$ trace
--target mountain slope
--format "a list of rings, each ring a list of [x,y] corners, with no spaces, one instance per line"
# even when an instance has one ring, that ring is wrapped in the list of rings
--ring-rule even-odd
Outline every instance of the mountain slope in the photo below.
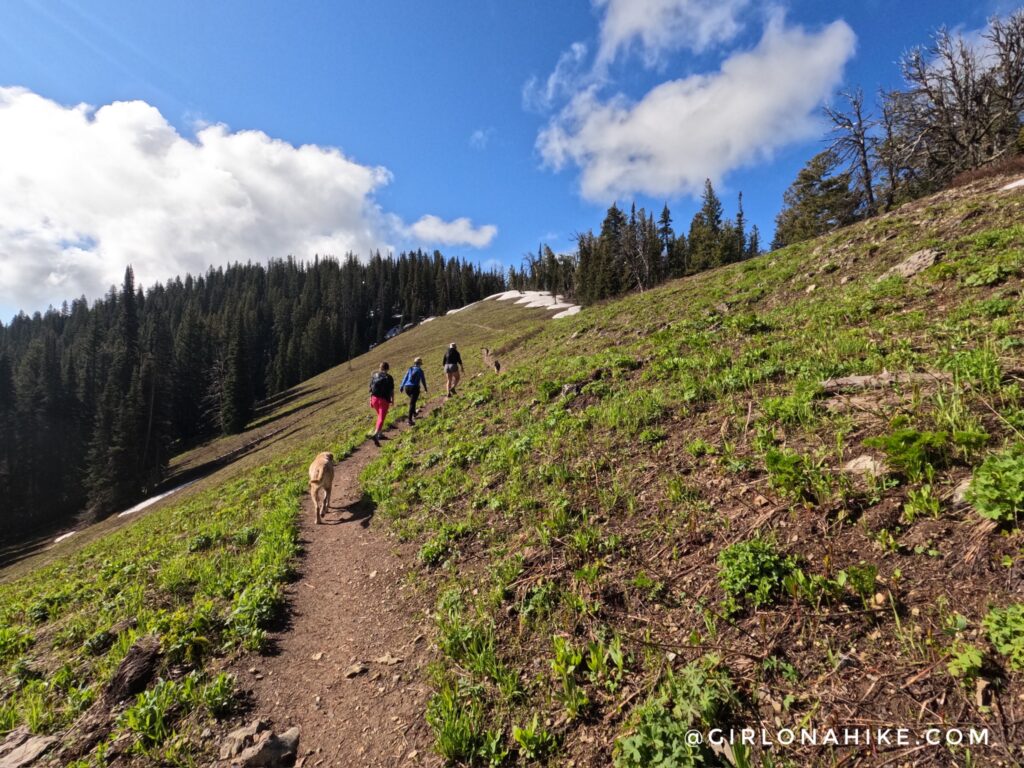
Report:
[[[217,440],[172,461],[172,482],[196,482],[146,510],[76,534],[53,548],[7,569],[0,596],[0,735],[21,725],[38,734],[55,734],[64,742],[47,753],[52,764],[103,764],[117,755],[136,764],[187,764],[212,746],[198,738],[204,727],[236,708],[239,690],[222,670],[236,657],[270,648],[269,630],[280,629],[287,615],[284,585],[293,578],[301,546],[296,517],[306,490],[306,469],[313,456],[326,449],[342,459],[364,440],[373,420],[365,392],[370,372],[385,358],[399,375],[416,354],[425,357],[428,381],[436,394],[444,386],[439,377],[440,357],[450,341],[460,342],[470,376],[483,370],[479,347],[512,344],[536,332],[553,312],[489,301],[418,326],[345,365],[323,373],[268,404],[243,435]],[[137,698],[111,699],[110,684],[125,658],[151,635],[159,639],[160,658],[151,672],[155,681]],[[390,420],[399,415],[404,396],[400,395]]]
[[[452,762],[639,766],[744,763],[752,751],[737,745],[730,755],[690,742],[686,730],[717,728],[909,728],[908,744],[799,745],[754,749],[754,765],[1015,764],[1021,761],[1020,699],[1024,692],[1024,565],[1017,521],[1024,505],[1021,276],[1024,269],[1024,197],[1002,179],[944,193],[831,235],[584,311],[543,331],[505,356],[503,376],[474,382],[425,427],[391,444],[364,476],[368,490],[400,535],[418,543],[426,592],[435,592],[436,693],[426,710],[439,753]],[[928,267],[910,277],[888,272],[914,255]],[[988,744],[969,746],[970,735],[945,728],[984,728]]]

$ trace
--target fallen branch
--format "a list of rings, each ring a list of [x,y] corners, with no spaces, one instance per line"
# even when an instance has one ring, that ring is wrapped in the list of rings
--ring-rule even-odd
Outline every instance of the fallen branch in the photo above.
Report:
[[[895,385],[904,384],[950,382],[953,380],[952,374],[943,372],[930,373],[892,373],[885,371],[880,374],[870,375],[851,376],[829,379],[821,383],[822,390],[829,395],[845,391],[881,388]]]

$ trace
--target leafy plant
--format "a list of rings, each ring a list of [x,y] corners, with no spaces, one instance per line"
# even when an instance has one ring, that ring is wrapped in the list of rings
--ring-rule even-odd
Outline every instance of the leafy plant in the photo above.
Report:
[[[558,743],[556,736],[540,725],[539,716],[535,713],[531,721],[522,727],[513,726],[512,736],[519,748],[520,755],[527,760],[537,760],[542,759],[554,752]]]
[[[950,446],[949,434],[943,431],[934,432],[917,430],[912,428],[900,428],[890,434],[866,439],[864,445],[882,450],[886,455],[888,465],[906,479],[915,482],[925,479],[928,467],[941,468],[947,460]]]
[[[876,565],[862,563],[858,565],[853,565],[841,571],[838,577],[841,583],[849,583],[855,594],[859,596],[866,609],[876,593],[878,569]]]
[[[718,557],[719,572],[718,577],[719,583],[726,594],[725,608],[730,613],[740,609],[741,602],[756,608],[773,603],[781,590],[785,580],[797,567],[796,557],[780,554],[773,539],[757,536],[750,540],[738,542],[722,550]]]
[[[554,649],[554,658],[551,663],[552,672],[560,686],[555,695],[565,708],[568,718],[573,721],[582,714],[590,703],[586,694],[576,681],[576,673],[583,661],[583,651],[562,637],[557,635],[552,638]]]
[[[34,639],[30,633],[13,626],[0,627],[0,662],[6,661],[19,655],[29,648],[33,644]]]
[[[977,677],[981,671],[983,660],[982,650],[973,645],[962,642],[958,642],[949,649],[950,659],[947,663],[947,669],[950,675],[971,680]]]
[[[998,652],[1007,658],[1011,668],[1017,670],[1024,670],[1024,603],[1016,603],[1001,609],[991,609],[983,620],[983,625],[991,642]]]
[[[1016,523],[1024,511],[1024,447],[1017,445],[1011,449],[989,456],[975,472],[966,493],[966,497],[978,513],[985,517],[1001,523]]]
[[[177,683],[167,680],[159,680],[152,688],[139,694],[134,704],[124,711],[118,720],[119,724],[138,735],[141,746],[145,749],[163,743],[172,732],[172,711],[180,706]]]
[[[221,672],[213,680],[203,687],[201,695],[202,703],[210,714],[217,719],[222,719],[233,713],[236,705],[235,692],[236,681],[233,675]]]
[[[484,712],[478,698],[471,695],[461,697],[457,686],[446,682],[429,700],[426,710],[425,719],[434,732],[435,740],[435,747],[440,755],[450,762],[469,762],[475,757],[483,745],[482,731]]]
[[[671,672],[658,691],[636,709],[631,717],[632,727],[631,733],[618,739],[613,750],[614,768],[682,768],[718,764],[716,756],[705,744],[690,744],[686,737],[691,728],[705,729],[721,723],[738,703],[728,672],[721,667],[719,658],[710,654],[676,672]]]
[[[935,518],[939,516],[940,510],[940,501],[933,488],[932,483],[924,483],[920,488],[909,491],[907,501],[904,505],[903,512],[903,519],[909,524],[921,517]]]

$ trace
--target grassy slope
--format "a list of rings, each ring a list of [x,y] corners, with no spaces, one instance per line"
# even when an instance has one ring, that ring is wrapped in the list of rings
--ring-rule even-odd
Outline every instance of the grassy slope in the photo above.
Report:
[[[164,674],[176,680],[144,696],[114,734],[123,748],[151,737],[143,763],[157,758],[185,764],[198,749],[190,740],[222,699],[228,683],[214,676],[226,653],[263,647],[265,630],[280,608],[280,587],[298,550],[295,521],[309,460],[320,450],[332,450],[341,458],[364,437],[373,421],[365,392],[369,374],[381,359],[389,359],[399,375],[416,354],[424,355],[432,392],[444,391],[439,372],[441,354],[451,339],[461,343],[470,373],[480,371],[479,346],[509,343],[533,333],[550,313],[491,301],[417,327],[357,359],[313,378],[264,409],[244,435],[216,440],[174,460],[172,470],[184,473],[263,438],[236,460],[148,511],[116,532],[93,541],[89,532],[68,540],[56,555],[50,552],[16,566],[0,593],[0,735],[21,723],[40,733],[59,732],[90,706],[133,642],[144,634],[157,633],[166,653]],[[101,763],[102,744],[92,758]]]
[[[428,424],[391,444],[363,480],[400,535],[422,541],[422,586],[438,592],[436,698],[427,712],[442,756],[477,763],[680,765],[725,759],[682,743],[686,727],[966,724],[990,727],[990,747],[915,750],[906,757],[916,764],[1021,762],[1020,700],[1024,695],[1024,614],[1000,633],[987,612],[1022,599],[1021,535],[1012,521],[995,527],[968,504],[953,502],[954,489],[988,456],[1020,443],[1024,424],[1021,353],[1024,197],[990,182],[919,202],[830,236],[584,311],[503,355],[503,376],[477,380]],[[886,371],[949,373],[948,380],[829,397],[819,384],[830,377]],[[909,280],[878,277],[891,266],[926,246],[943,251],[940,263]],[[784,750],[762,764],[834,764],[845,751],[822,748]],[[888,463],[889,471],[867,479],[841,471],[847,461],[865,454]],[[1016,480],[1024,489],[1024,460],[1017,459]],[[887,760],[860,749],[865,765]]]

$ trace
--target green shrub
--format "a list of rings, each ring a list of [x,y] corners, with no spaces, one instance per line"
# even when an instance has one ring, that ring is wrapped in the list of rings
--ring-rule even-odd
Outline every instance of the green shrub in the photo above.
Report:
[[[483,745],[483,721],[484,713],[478,696],[471,695],[463,697],[455,685],[446,682],[431,698],[427,706],[425,719],[434,732],[436,749],[441,756],[452,763],[466,763],[473,760]]]
[[[574,720],[582,714],[590,704],[589,699],[586,694],[579,686],[576,679],[576,674],[583,662],[584,655],[583,650],[560,636],[552,637],[554,649],[554,658],[551,663],[552,671],[560,687],[555,693],[556,698],[564,705],[569,721]]]
[[[551,754],[557,747],[558,742],[556,736],[540,726],[538,713],[534,713],[532,720],[523,727],[513,726],[512,732],[513,740],[518,744],[520,756],[527,760],[540,760]]]
[[[972,680],[977,677],[981,670],[983,662],[983,656],[981,650],[975,646],[964,642],[958,642],[949,649],[950,659],[947,663],[947,670],[951,676]]]
[[[121,726],[137,734],[142,748],[149,748],[163,743],[173,731],[172,723],[174,712],[180,705],[178,686],[173,681],[159,680],[152,688],[139,694],[134,704],[124,711],[118,721]]]
[[[466,521],[456,523],[444,523],[438,530],[421,548],[418,553],[418,557],[423,564],[430,566],[439,565],[451,555],[454,542],[469,535],[472,530],[471,524]]]
[[[209,713],[216,719],[221,719],[231,714],[236,707],[235,690],[236,681],[233,675],[221,672],[202,689],[201,698],[203,704]]]
[[[983,625],[987,632],[989,639],[998,652],[1007,658],[1011,668],[1019,671],[1024,670],[1024,603],[1016,603],[1001,609],[991,609],[983,620]]]
[[[718,557],[719,572],[718,580],[726,595],[725,609],[730,612],[739,610],[741,603],[746,603],[756,608],[773,603],[781,591],[785,580],[797,567],[796,558],[779,553],[773,540],[758,536],[747,541],[738,542],[722,550]]]
[[[1003,523],[1015,523],[1024,511],[1024,450],[1018,445],[1012,449],[988,457],[975,472],[965,496],[981,516]]]
[[[657,693],[637,708],[631,718],[633,726],[632,734],[617,739],[613,752],[615,768],[688,768],[692,766],[724,765],[707,745],[689,745],[685,735],[692,729],[703,729],[722,724],[736,705],[737,701],[730,678],[717,657],[709,655],[670,674]]]
[[[24,630],[14,627],[9,626],[7,627],[0,627],[0,662],[4,662],[16,657],[25,651],[33,644],[34,640],[31,634]]]
[[[929,467],[942,468],[948,459],[950,444],[949,434],[945,432],[920,431],[912,428],[900,428],[890,434],[867,439],[864,445],[882,450],[886,454],[888,466],[905,479],[915,482],[925,479]]]

